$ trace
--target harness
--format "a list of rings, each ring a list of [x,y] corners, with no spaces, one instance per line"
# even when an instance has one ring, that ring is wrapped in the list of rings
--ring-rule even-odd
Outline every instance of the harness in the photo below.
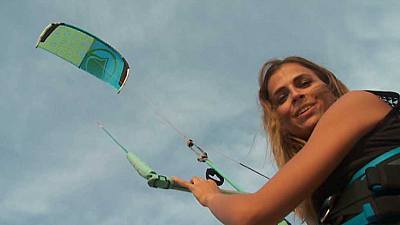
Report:
[[[379,156],[368,163],[354,174],[348,185],[340,195],[328,197],[324,202],[321,211],[320,222],[324,225],[352,225],[387,224],[400,224],[400,146]]]

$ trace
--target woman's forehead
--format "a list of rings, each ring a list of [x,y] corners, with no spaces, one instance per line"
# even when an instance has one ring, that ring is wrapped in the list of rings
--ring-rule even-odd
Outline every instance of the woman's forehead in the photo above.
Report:
[[[285,63],[270,76],[268,83],[268,88],[269,92],[274,90],[288,83],[291,83],[296,77],[300,75],[305,74],[317,77],[318,78],[316,74],[312,70],[297,63]]]

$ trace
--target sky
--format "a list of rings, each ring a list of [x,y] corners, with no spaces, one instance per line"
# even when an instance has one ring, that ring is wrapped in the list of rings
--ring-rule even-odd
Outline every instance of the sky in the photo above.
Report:
[[[221,224],[207,209],[199,205],[190,194],[176,191],[152,189],[131,167],[122,151],[97,127],[96,122],[101,121],[125,147],[134,152],[161,174],[189,179],[193,176],[204,176],[206,166],[196,161],[196,157],[189,151],[179,134],[160,115],[206,150],[210,158],[233,180],[249,193],[257,190],[267,181],[226,159],[225,155],[245,163],[270,176],[277,172],[261,124],[261,110],[257,102],[257,74],[262,63],[269,59],[295,55],[303,56],[331,70],[351,89],[366,89],[399,91],[400,35],[400,2],[392,1],[204,1],[75,0],[0,1],[0,3],[0,17],[2,50],[0,54],[0,125],[0,224],[9,225],[89,225],[171,224],[180,225]],[[121,93],[117,94],[111,87],[55,56],[35,47],[39,34],[50,22],[64,22],[84,29],[106,41],[121,52],[131,66],[130,77]],[[288,220],[300,225],[300,220],[289,214]]]

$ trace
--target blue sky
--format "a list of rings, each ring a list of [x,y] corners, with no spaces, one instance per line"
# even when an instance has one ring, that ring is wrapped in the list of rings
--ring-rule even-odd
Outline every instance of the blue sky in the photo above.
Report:
[[[260,66],[267,59],[292,55],[303,56],[329,68],[352,89],[399,90],[400,77],[398,72],[400,45],[400,4],[396,1],[337,1],[333,2],[309,1],[187,1],[87,0],[51,1],[47,0],[27,1],[17,0],[0,2],[0,17],[2,50],[0,54],[1,82],[0,123],[0,224],[11,225],[39,224],[44,225],[179,224],[220,224],[217,220],[194,200],[190,194],[172,191],[150,189],[129,165],[123,154],[95,124],[101,120],[127,148],[137,153],[161,174],[178,176],[188,179],[194,175],[203,175],[206,166],[199,164],[174,129],[158,119],[157,114],[162,114],[184,133],[193,138],[228,175],[248,191],[256,191],[266,180],[241,168],[222,157],[220,152],[247,163],[271,176],[277,171],[267,150],[267,144],[260,126],[260,109],[257,103],[257,73]],[[105,40],[120,51],[132,66],[131,75],[123,91],[118,95],[109,86],[43,50],[33,48],[43,27],[52,22],[65,22],[86,30]],[[255,145],[248,153],[256,134]]]

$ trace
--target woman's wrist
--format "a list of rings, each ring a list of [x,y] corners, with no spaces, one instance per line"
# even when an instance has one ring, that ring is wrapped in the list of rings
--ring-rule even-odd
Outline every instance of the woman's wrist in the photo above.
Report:
[[[218,196],[219,195],[223,194],[221,193],[216,192],[214,193],[209,193],[206,197],[205,206],[209,208],[211,208],[209,207],[215,204],[213,204]]]

